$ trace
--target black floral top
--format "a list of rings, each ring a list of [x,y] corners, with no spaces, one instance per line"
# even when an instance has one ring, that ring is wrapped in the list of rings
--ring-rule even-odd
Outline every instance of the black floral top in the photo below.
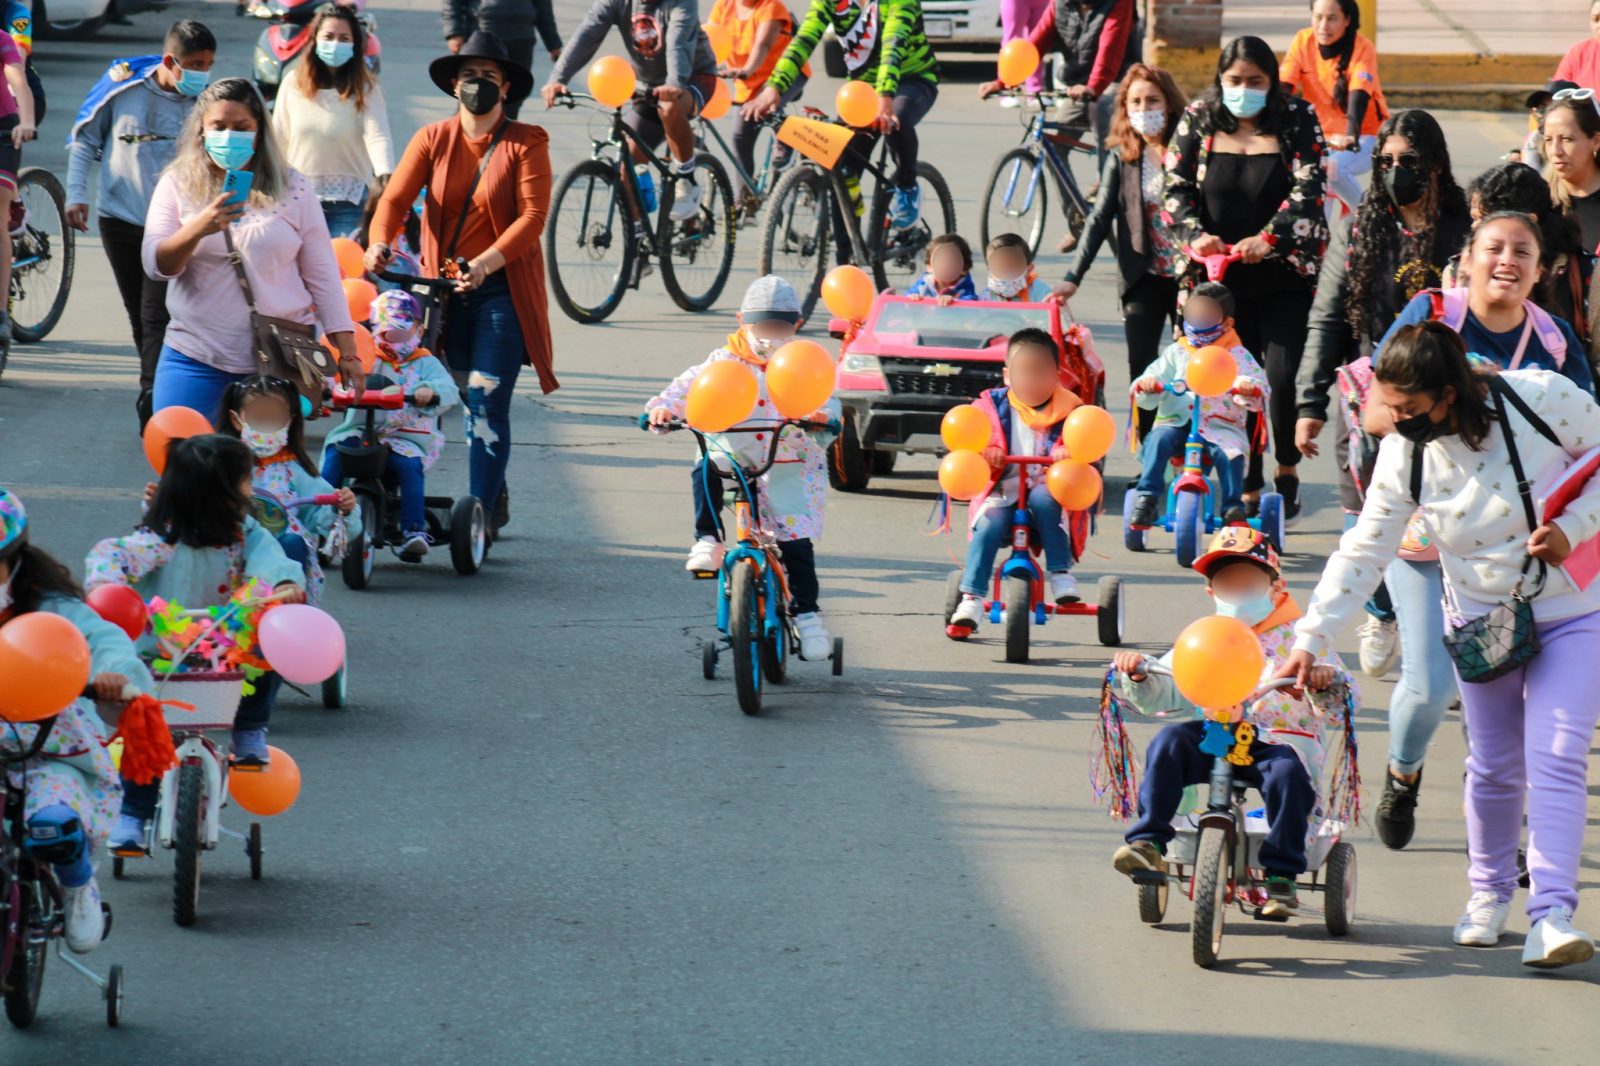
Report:
[[[1288,97],[1288,118],[1278,133],[1281,156],[1293,179],[1289,193],[1261,232],[1274,245],[1275,255],[1308,283],[1315,284],[1328,236],[1323,210],[1325,141],[1315,110],[1303,99]],[[1202,100],[1189,105],[1175,131],[1165,159],[1166,178],[1164,206],[1158,217],[1175,247],[1173,265],[1179,278],[1191,274],[1193,263],[1183,249],[1204,232],[1200,216],[1201,192],[1216,132],[1211,106]]]

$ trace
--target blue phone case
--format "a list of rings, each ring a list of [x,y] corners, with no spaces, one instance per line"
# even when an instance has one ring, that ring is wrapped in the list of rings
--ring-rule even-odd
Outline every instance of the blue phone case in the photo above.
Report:
[[[246,200],[253,183],[253,171],[227,170],[221,190],[230,197],[228,203],[233,204],[242,203]]]

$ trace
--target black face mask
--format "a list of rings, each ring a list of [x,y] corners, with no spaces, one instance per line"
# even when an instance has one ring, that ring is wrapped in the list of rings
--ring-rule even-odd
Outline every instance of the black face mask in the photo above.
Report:
[[[1442,432],[1445,423],[1433,421],[1431,407],[1430,410],[1411,417],[1394,421],[1393,427],[1396,433],[1415,444],[1424,445],[1436,439]]]
[[[492,111],[501,101],[501,89],[496,83],[482,78],[468,78],[458,83],[457,94],[460,103],[470,113],[476,116],[483,116]]]
[[[1409,207],[1422,199],[1427,190],[1427,179],[1423,172],[1416,168],[1403,166],[1392,166],[1383,173],[1384,186],[1393,202],[1400,207]]]

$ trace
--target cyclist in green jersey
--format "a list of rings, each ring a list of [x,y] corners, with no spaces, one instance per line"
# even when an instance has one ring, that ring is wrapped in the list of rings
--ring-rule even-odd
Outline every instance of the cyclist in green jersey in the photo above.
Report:
[[[775,110],[782,96],[801,75],[801,68],[822,38],[825,28],[832,27],[842,46],[849,79],[872,83],[879,96],[879,113],[874,127],[886,137],[898,163],[891,180],[895,188],[890,214],[891,225],[903,229],[914,225],[920,216],[921,194],[916,175],[918,142],[915,125],[931,109],[938,91],[938,65],[924,31],[920,0],[812,0],[802,22],[761,92],[745,108],[745,118],[754,122]]]

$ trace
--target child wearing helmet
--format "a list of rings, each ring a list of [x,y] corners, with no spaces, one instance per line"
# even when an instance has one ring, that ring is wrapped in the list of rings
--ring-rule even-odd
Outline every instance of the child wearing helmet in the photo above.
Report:
[[[121,780],[105,746],[110,734],[91,701],[79,698],[49,721],[0,725],[0,754],[13,756],[41,744],[33,757],[4,768],[13,786],[25,789],[23,819],[28,835],[25,845],[40,860],[51,863],[64,892],[65,938],[69,948],[80,955],[94,949],[104,937],[105,924],[91,856],[105,844],[123,802]],[[83,594],[67,568],[29,542],[28,518],[21,499],[0,487],[0,626],[31,612],[53,613],[72,623],[85,637],[91,654],[90,684],[99,699],[120,701],[130,685],[136,692],[149,693],[154,684],[126,632],[104,620],[83,601]]]
[[[1256,737],[1250,748],[1251,765],[1235,767],[1235,780],[1261,791],[1270,829],[1260,851],[1269,895],[1262,912],[1266,917],[1286,916],[1298,907],[1295,879],[1306,870],[1307,833],[1319,820],[1316,782],[1321,779],[1326,723],[1303,694],[1297,697],[1281,690],[1267,694],[1254,718]],[[1218,531],[1193,568],[1204,576],[1217,614],[1246,622],[1258,636],[1266,661],[1261,680],[1267,682],[1293,650],[1294,624],[1302,615],[1280,574],[1278,555],[1265,534],[1247,526],[1227,526]],[[1148,747],[1139,798],[1139,815],[1113,859],[1115,869],[1130,876],[1140,870],[1166,871],[1165,848],[1175,834],[1172,822],[1186,787],[1208,782],[1214,757],[1200,749],[1207,723],[1198,717],[1162,728]],[[1126,651],[1115,656],[1115,693],[1142,714],[1159,715],[1201,711],[1181,694],[1170,675],[1150,672],[1143,654]],[[1309,688],[1320,690],[1332,686],[1339,673],[1336,655],[1332,663],[1313,668]],[[1170,668],[1171,650],[1157,662]]]
[[[397,553],[402,561],[421,562],[431,544],[425,517],[425,475],[441,455],[445,440],[439,425],[439,415],[460,403],[460,392],[446,366],[420,343],[424,315],[417,299],[407,291],[395,289],[379,293],[370,306],[372,329],[377,354],[368,386],[399,390],[414,401],[398,410],[378,414],[378,438],[389,449],[388,468],[399,480],[402,541]],[[342,456],[335,445],[360,438],[367,412],[351,410],[325,440],[322,457],[322,478],[334,486],[343,485]]]
[[[801,637],[801,659],[819,661],[830,656],[833,642],[820,616],[813,542],[821,533],[827,484],[826,435],[792,426],[781,428],[775,463],[756,485],[762,526],[775,534],[792,596],[790,609]],[[779,416],[768,408],[765,373],[768,358],[797,334],[802,305],[792,284],[774,274],[755,279],[746,290],[738,317],[739,327],[707,359],[683,372],[645,405],[649,423],[655,427],[685,416],[689,389],[704,370],[718,361],[737,360],[752,369],[758,382],[757,407],[743,426],[772,422]],[[719,514],[721,502],[720,483],[702,458],[692,470],[696,538],[684,568],[695,575],[719,571],[725,551]],[[756,466],[765,461],[768,446],[763,435],[747,433],[707,437],[719,467],[726,472],[731,457]],[[839,417],[838,400],[831,396],[821,409],[807,416],[806,421],[836,421]]]

